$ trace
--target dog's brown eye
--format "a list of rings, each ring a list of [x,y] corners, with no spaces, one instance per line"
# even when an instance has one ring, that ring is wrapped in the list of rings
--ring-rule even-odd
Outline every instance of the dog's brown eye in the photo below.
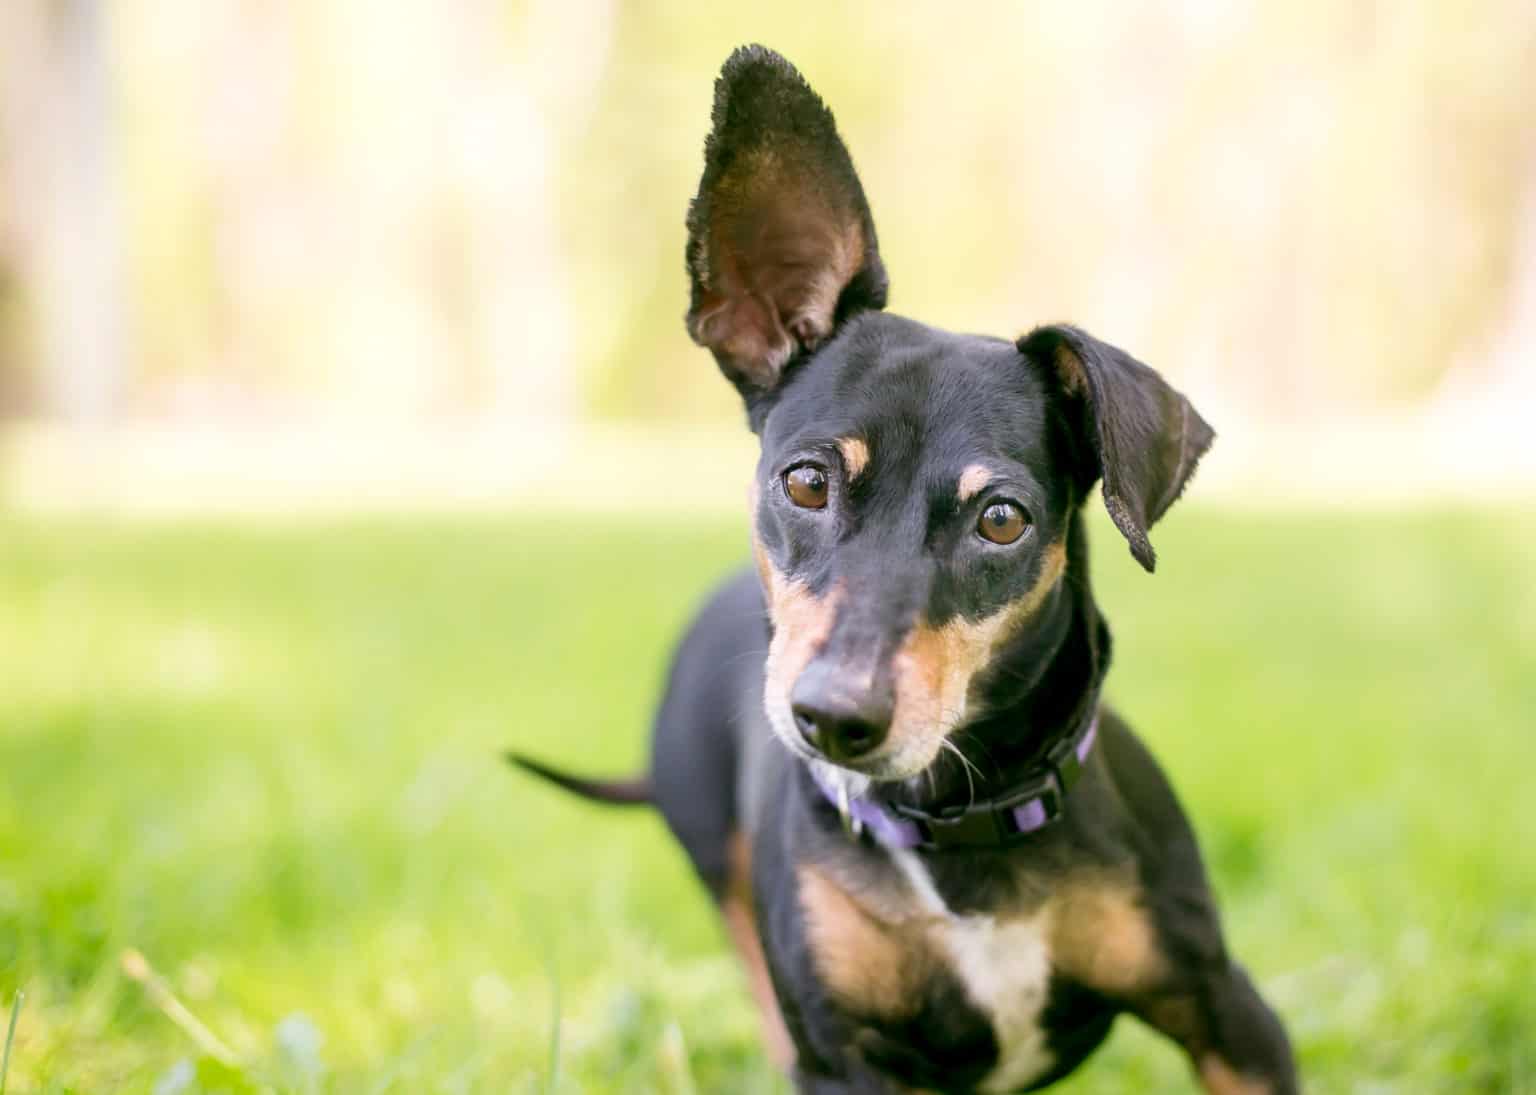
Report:
[[[793,503],[803,508],[820,509],[826,506],[828,495],[828,481],[824,470],[814,465],[804,464],[790,469],[784,476],[784,483],[786,492]]]
[[[1020,507],[1011,502],[994,502],[984,509],[978,522],[977,530],[982,537],[994,543],[1005,545],[1017,541],[1029,526],[1028,518]]]

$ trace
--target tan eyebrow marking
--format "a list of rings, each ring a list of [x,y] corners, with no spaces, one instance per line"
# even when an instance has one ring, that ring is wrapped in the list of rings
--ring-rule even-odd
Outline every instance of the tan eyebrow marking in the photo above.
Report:
[[[957,491],[959,499],[962,503],[975,496],[991,480],[991,472],[984,466],[977,464],[972,464],[963,469],[958,481]]]
[[[849,437],[836,441],[840,452],[849,478],[857,478],[864,470],[868,463],[870,457],[869,448],[863,440],[855,437]]]

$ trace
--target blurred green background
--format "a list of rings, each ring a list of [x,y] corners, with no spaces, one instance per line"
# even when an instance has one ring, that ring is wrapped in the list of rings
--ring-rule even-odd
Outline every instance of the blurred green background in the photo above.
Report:
[[[201,1050],[119,971],[120,952],[136,947],[227,1046],[249,1085],[297,1091],[781,1091],[758,1049],[747,989],[701,889],[655,817],[583,805],[505,769],[498,754],[509,743],[586,771],[627,772],[642,764],[647,719],[672,641],[700,593],[742,558],[740,521],[555,519],[530,515],[231,526],[219,523],[5,522],[0,625],[0,991],[28,990],[10,1081],[19,1092],[198,1090],[166,1082]],[[1525,775],[1536,762],[1536,583],[1531,582],[1536,513],[1238,514],[1190,506],[1160,528],[1158,576],[1141,573],[1104,520],[1094,520],[1100,593],[1117,633],[1111,698],[1133,716],[1177,784],[1203,840],[1234,946],[1289,1022],[1312,1091],[1511,1092],[1535,1085],[1536,823]],[[1127,1021],[1067,1091],[1183,1091],[1192,1088],[1179,1053]],[[314,1054],[294,1050],[294,1024],[323,1038]]]
[[[760,1053],[744,985],[705,899],[655,818],[583,808],[502,769],[509,744],[594,772],[637,768],[670,646],[703,592],[747,554],[742,498],[753,451],[731,391],[683,332],[682,214],[696,182],[714,72],[735,44],[762,40],[794,59],[836,112],[872,202],[897,310],[943,326],[1004,334],[1065,318],[1135,351],[1186,390],[1222,435],[1187,500],[1158,530],[1159,574],[1146,578],[1096,511],[1097,581],[1119,644],[1110,690],[1165,763],[1202,837],[1235,945],[1290,1025],[1311,1091],[1536,1092],[1536,820],[1522,778],[1536,760],[1536,363],[1536,14],[1527,3],[1171,3],[645,5],[586,0],[287,4],[14,0],[0,7],[0,1010],[23,991],[7,1092],[780,1092]],[[1064,1091],[1186,1091],[1191,1083],[1175,1051],[1127,1024]]]

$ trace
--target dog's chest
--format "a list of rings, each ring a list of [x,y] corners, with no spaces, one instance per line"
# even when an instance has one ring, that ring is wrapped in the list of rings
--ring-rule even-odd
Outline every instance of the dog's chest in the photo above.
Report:
[[[924,937],[969,1000],[990,1024],[997,1048],[997,1063],[976,1087],[983,1092],[1015,1092],[1043,1074],[1054,1064],[1042,1020],[1048,1000],[1051,978],[1051,960],[1046,929],[1047,910],[1042,909],[1028,917],[1003,920],[987,915],[954,915],[945,904],[920,860],[913,853],[899,850],[891,853],[927,919]]]

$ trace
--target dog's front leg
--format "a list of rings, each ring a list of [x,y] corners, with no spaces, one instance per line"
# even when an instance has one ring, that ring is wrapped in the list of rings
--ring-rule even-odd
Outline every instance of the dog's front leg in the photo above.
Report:
[[[1293,1095],[1299,1090],[1291,1048],[1281,1023],[1257,992],[1245,972],[1236,963],[1225,962],[1173,991],[1164,992],[1140,1003],[1135,1010],[1144,1020],[1176,1041],[1186,1050],[1203,1089],[1212,1095]]]

